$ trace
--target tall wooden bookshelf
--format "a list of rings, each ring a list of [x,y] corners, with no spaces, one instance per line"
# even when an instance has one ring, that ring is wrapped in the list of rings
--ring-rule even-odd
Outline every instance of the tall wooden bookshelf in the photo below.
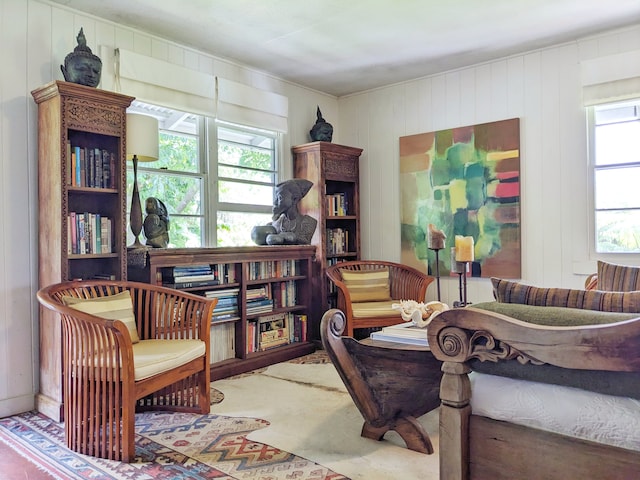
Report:
[[[327,309],[335,307],[335,291],[324,275],[327,267],[341,261],[360,259],[359,163],[362,149],[319,141],[292,147],[295,178],[304,178],[313,182],[313,186],[299,204],[300,211],[317,219],[318,225],[311,242],[316,248],[316,270],[313,281],[313,291],[318,293],[314,298],[313,323],[318,325],[322,315]]]
[[[211,338],[211,376],[213,380],[227,377],[298,357],[313,352],[316,346],[311,340],[311,332],[317,331],[319,326],[312,324],[309,315],[312,303],[311,280],[315,255],[315,247],[307,245],[283,246],[228,247],[214,248],[148,249],[144,262],[131,262],[128,273],[128,279],[184,289],[200,295],[224,297],[238,306],[230,312],[221,312],[220,304],[216,307],[212,321]],[[176,282],[176,272],[188,271],[189,267],[195,267],[194,274],[208,276],[208,268],[212,273],[213,279],[209,280]],[[278,338],[260,334],[260,327],[283,318],[286,332],[273,332]],[[299,335],[294,336],[296,324],[300,330]],[[307,335],[302,335],[303,328]]]
[[[126,170],[125,166],[126,136],[126,109],[132,101],[133,97],[62,81],[54,81],[31,92],[38,108],[39,276],[39,287],[67,280],[105,275],[125,280],[127,275],[126,222]],[[56,420],[62,419],[61,325],[56,313],[40,308],[40,391],[36,402],[38,410]]]

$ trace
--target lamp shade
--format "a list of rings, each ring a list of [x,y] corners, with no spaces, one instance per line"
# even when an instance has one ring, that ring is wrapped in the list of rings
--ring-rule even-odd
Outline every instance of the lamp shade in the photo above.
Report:
[[[159,157],[158,121],[155,117],[141,114],[127,113],[126,154],[128,160],[132,160],[136,155],[138,162],[149,162],[156,161]]]

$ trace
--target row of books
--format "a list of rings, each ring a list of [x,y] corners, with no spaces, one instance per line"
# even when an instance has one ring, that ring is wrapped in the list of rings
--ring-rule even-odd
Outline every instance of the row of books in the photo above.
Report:
[[[116,181],[115,168],[117,161],[116,153],[96,147],[88,147],[72,146],[70,142],[67,142],[67,154],[70,159],[67,175],[67,184],[72,186],[98,188],[116,188]]]
[[[341,228],[327,228],[326,232],[327,244],[327,252],[329,255],[334,254],[341,254],[346,253],[350,250],[348,249],[349,241],[349,231],[345,229]]]
[[[247,326],[248,330],[247,339],[247,353],[270,350],[270,349],[297,342],[302,342],[307,341],[307,316],[303,314],[297,314],[289,312],[269,315],[259,317],[255,320],[248,322]]]
[[[288,277],[298,275],[299,269],[298,260],[276,260],[274,261],[265,261],[249,262],[248,269],[249,280],[258,280],[272,278]]]
[[[83,212],[70,212],[67,219],[67,250],[68,254],[104,254],[112,252],[112,220],[97,213]]]
[[[326,210],[328,216],[344,216],[348,215],[348,202],[347,197],[345,193],[338,193],[334,194],[330,194],[326,195]]]

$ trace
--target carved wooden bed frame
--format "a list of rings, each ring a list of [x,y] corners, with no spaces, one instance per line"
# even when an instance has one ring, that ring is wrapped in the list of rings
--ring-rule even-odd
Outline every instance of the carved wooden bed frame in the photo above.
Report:
[[[522,322],[507,316],[474,308],[447,310],[434,319],[428,328],[429,345],[435,357],[444,362],[440,394],[441,399],[439,448],[441,480],[514,479],[635,479],[640,475],[640,452],[596,443],[471,414],[471,392],[468,362],[475,359],[494,362],[516,359],[521,363],[534,365],[547,364],[569,369],[640,372],[640,318],[611,324],[575,327],[549,327]]]

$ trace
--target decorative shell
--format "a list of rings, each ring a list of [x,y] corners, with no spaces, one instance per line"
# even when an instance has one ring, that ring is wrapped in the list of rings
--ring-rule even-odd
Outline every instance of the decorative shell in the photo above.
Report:
[[[433,301],[425,303],[412,300],[401,300],[400,303],[396,303],[392,304],[392,308],[400,311],[401,318],[406,322],[412,321],[418,327],[423,328],[427,326],[433,318],[443,311],[449,310],[449,306],[447,304],[437,301]]]

